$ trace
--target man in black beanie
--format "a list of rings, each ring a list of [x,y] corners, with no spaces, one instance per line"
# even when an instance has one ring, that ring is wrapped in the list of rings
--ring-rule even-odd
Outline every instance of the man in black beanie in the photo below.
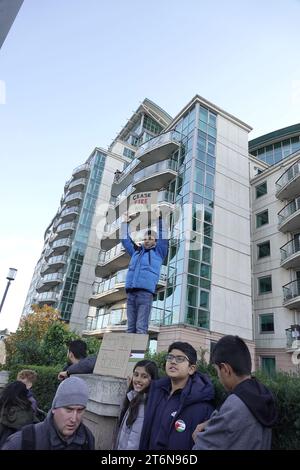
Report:
[[[91,432],[82,422],[88,399],[88,388],[84,380],[77,377],[70,377],[62,382],[59,386],[54,397],[51,408],[44,422],[26,426],[21,430],[11,436],[4,444],[1,450],[94,450],[94,438]]]

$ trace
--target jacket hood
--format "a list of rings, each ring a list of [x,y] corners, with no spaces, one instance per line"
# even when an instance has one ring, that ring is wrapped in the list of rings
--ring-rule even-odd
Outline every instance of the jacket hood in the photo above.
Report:
[[[277,421],[277,411],[275,405],[275,401],[273,396],[269,389],[267,388],[255,378],[246,379],[235,387],[232,393],[238,396],[245,404],[258,421],[264,426],[268,427],[272,427]]]
[[[199,403],[199,401],[210,401],[214,399],[215,394],[213,385],[211,381],[207,375],[199,372],[195,372],[189,379],[187,383],[182,391],[180,401],[184,403],[184,407],[195,403]],[[153,381],[154,386],[158,388],[170,389],[170,377],[165,377],[155,381]]]

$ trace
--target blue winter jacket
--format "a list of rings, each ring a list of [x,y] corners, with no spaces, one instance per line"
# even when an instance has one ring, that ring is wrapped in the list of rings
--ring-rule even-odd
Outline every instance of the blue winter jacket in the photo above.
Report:
[[[214,388],[211,381],[206,375],[196,372],[189,379],[182,391],[173,396],[169,397],[171,386],[171,379],[167,377],[151,382],[149,396],[145,412],[144,423],[140,443],[140,449],[145,450],[191,450],[194,444],[192,434],[198,424],[203,422],[209,419],[214,409],[211,402],[214,397]],[[178,406],[170,409],[171,413],[166,415],[166,410],[170,399]],[[167,417],[168,422],[165,422]]]
[[[154,294],[159,279],[161,266],[168,251],[168,240],[166,237],[166,231],[161,218],[158,218],[158,238],[154,247],[150,249],[145,249],[144,246],[139,247],[132,240],[129,233],[129,224],[125,223],[122,223],[121,228],[121,241],[126,251],[131,257],[126,278],[126,282],[125,286],[126,290],[131,289],[141,289],[146,290]]]

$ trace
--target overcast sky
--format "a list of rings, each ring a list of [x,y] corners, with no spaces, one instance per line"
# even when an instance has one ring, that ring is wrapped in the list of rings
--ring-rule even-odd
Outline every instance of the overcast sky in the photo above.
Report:
[[[299,122],[300,96],[299,26],[300,4],[299,0],[226,0],[208,1],[198,0],[153,0],[149,2],[133,0],[25,0],[0,52],[0,146],[1,164],[0,297],[4,292],[8,267],[18,268],[17,278],[11,286],[0,319],[0,328],[16,329],[35,265],[42,248],[44,231],[58,207],[64,184],[74,168],[87,158],[95,146],[107,147],[143,99],[148,97],[174,116],[197,93],[254,127],[250,138]]]

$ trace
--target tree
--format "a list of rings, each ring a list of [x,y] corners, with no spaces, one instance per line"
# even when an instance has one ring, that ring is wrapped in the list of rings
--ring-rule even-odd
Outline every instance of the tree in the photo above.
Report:
[[[46,305],[40,307],[34,304],[32,307],[33,313],[23,317],[16,332],[10,335],[5,341],[7,354],[6,363],[7,366],[12,366],[16,364],[57,365],[65,362],[67,350],[67,343],[73,339],[80,338],[77,334],[70,332],[67,325],[59,319],[59,312],[55,309]]]

